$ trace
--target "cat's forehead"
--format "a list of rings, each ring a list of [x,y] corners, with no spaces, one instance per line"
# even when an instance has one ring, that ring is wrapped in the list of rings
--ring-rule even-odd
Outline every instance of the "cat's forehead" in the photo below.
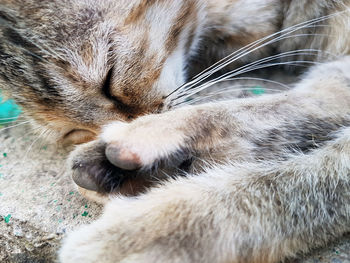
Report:
[[[109,5],[110,9],[104,9],[101,12],[101,6],[95,5],[94,11],[98,13],[98,18],[95,18],[95,22],[86,29],[83,34],[77,34],[81,29],[72,32],[73,35],[64,40],[61,49],[64,53],[68,63],[88,81],[98,81],[104,78],[108,70],[112,67],[115,73],[114,81],[118,82],[118,76],[120,81],[124,83],[127,78],[135,78],[157,72],[158,75],[167,57],[173,52],[177,42],[174,25],[173,20],[175,15],[164,14],[160,15],[154,14],[151,8],[146,9],[144,5],[150,5],[150,1],[134,1],[126,3],[124,2],[116,4],[116,0],[113,5]],[[113,10],[120,12],[120,7],[123,11],[123,15],[118,16]],[[159,7],[157,4],[154,8]],[[118,6],[122,3],[122,7]]]

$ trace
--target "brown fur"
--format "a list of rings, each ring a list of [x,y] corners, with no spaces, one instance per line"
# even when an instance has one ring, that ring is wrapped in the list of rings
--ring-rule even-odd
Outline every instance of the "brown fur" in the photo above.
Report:
[[[69,158],[68,168],[83,194],[108,205],[101,219],[69,235],[60,252],[61,262],[257,262],[274,263],[321,245],[349,231],[350,111],[350,64],[348,55],[350,50],[348,0],[337,1],[217,0],[100,1],[52,0],[36,1],[0,0],[0,88],[15,98],[36,125],[53,133],[56,140],[80,143],[93,140],[76,148]],[[288,67],[303,61],[311,63],[328,62],[312,67],[292,89],[280,93],[251,98],[237,99],[224,95],[225,101],[212,101],[196,105],[186,99],[204,96],[199,91],[199,86],[228,71],[269,56],[290,51],[296,53],[265,63],[282,63]],[[204,80],[196,77],[197,83],[192,88],[187,81],[211,64],[250,43],[275,33],[283,36],[283,32],[290,32],[277,43],[268,38],[253,52],[238,57],[235,61]],[[335,15],[292,31],[294,25],[341,11]],[[138,196],[133,198],[108,196],[115,193]]]

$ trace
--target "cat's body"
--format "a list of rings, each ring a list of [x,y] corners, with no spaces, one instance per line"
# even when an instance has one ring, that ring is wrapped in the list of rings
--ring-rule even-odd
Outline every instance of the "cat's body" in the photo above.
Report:
[[[111,200],[102,218],[70,235],[59,254],[61,262],[274,262],[324,244],[350,230],[350,58],[346,56],[350,50],[350,24],[349,1],[208,0],[188,1],[163,0],[101,1],[32,1],[0,0],[0,87],[16,98],[36,123],[53,132],[56,138],[78,142],[89,141],[101,132],[98,139],[77,148],[70,158],[74,181],[84,188],[100,192],[100,196],[110,192],[139,192],[145,186],[150,187],[148,192],[136,198],[127,197]],[[177,108],[196,87],[177,88],[206,65],[254,42],[243,51],[257,50],[247,54],[237,52],[231,67],[235,68],[274,54],[285,54],[265,63],[284,63],[291,66],[306,61],[333,61],[314,66],[293,89],[277,94],[245,99],[236,99]],[[187,171],[187,176],[163,181],[162,185],[152,188],[150,174],[160,180],[166,176],[154,171],[157,166],[171,175]],[[197,82],[209,81],[198,77]]]

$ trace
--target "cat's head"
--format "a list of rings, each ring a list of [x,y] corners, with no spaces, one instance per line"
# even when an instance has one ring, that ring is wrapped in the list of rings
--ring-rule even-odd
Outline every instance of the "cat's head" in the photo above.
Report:
[[[129,121],[141,115],[162,111],[168,107],[167,95],[184,81],[184,55],[193,43],[187,36],[195,25],[189,20],[195,6],[192,1],[173,1],[169,2],[140,0],[124,1],[62,1],[4,0],[0,5],[0,88],[14,97],[28,115],[38,124],[55,132],[56,136],[76,143],[88,141],[97,134],[102,126],[112,120]],[[167,12],[159,12],[162,7]]]

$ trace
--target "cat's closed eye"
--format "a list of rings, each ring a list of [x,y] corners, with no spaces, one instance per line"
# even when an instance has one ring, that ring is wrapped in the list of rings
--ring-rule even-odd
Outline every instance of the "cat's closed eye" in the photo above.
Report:
[[[106,76],[102,87],[102,91],[105,97],[111,100],[115,99],[114,98],[111,94],[110,88],[111,90],[111,85],[113,74],[113,67],[110,69],[109,69]]]
[[[111,90],[112,88],[113,77],[114,71],[114,67],[111,67],[108,71],[104,80],[104,82],[102,88],[102,92],[105,97],[109,100],[113,102],[117,110],[123,111],[127,111],[127,108],[125,104],[119,96],[113,95]],[[135,117],[132,115],[127,113],[126,120],[131,120]]]

